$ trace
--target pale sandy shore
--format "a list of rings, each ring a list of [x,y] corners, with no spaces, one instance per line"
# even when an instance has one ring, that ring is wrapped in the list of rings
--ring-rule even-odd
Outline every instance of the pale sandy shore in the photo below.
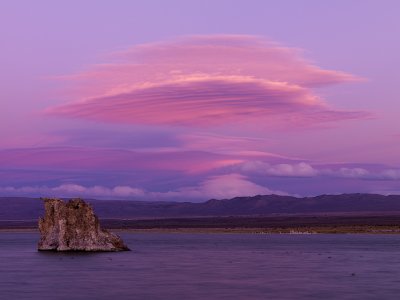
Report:
[[[150,233],[233,233],[231,234],[240,233],[267,234],[358,234],[400,234],[400,229],[398,226],[381,228],[364,226],[360,227],[321,227],[299,228],[227,228],[163,228],[141,229],[111,229],[115,232]]]
[[[132,229],[125,228],[117,229],[119,228],[110,229],[110,231],[118,233],[144,233],[142,234],[151,233],[197,233],[204,234],[221,233],[238,234],[242,233],[251,234],[400,234],[400,226],[387,226],[383,227],[369,226],[353,226],[351,227],[320,227],[294,228],[160,228],[140,229],[130,228]],[[39,233],[38,229],[32,228],[0,228],[0,233]]]

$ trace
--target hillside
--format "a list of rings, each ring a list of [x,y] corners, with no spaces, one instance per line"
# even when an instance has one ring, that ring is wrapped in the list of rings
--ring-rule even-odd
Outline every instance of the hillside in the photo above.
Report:
[[[262,195],[251,197],[240,197],[223,200],[210,200],[202,203],[180,202],[155,202],[108,200],[88,200],[93,206],[98,216],[104,219],[129,219],[162,218],[206,217],[221,216],[264,216],[280,214],[390,214],[400,212],[400,195],[393,195],[387,196],[371,194],[343,194],[339,195],[322,195],[314,197],[297,198],[288,196]],[[1,197],[0,202],[1,207],[0,214],[0,220],[34,220],[43,214],[43,205],[41,200],[37,198],[27,198]]]

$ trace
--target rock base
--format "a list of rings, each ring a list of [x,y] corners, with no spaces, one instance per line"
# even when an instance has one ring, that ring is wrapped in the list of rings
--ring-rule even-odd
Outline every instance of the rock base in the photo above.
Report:
[[[118,251],[125,251],[129,250],[120,237],[100,227],[100,223],[91,206],[81,199],[74,199],[67,202],[57,199],[44,199],[45,207],[45,216],[39,219],[39,229],[41,236],[38,245],[38,251],[82,251],[89,252]]]

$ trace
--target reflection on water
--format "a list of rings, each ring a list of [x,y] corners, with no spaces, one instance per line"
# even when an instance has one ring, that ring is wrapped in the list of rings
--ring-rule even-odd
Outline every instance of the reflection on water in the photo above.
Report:
[[[245,234],[140,234],[126,233],[121,235],[133,251],[114,253],[57,253],[36,251],[37,233],[0,233],[0,299],[113,299],[174,299],[389,299],[398,299],[400,292],[400,235],[267,235]]]

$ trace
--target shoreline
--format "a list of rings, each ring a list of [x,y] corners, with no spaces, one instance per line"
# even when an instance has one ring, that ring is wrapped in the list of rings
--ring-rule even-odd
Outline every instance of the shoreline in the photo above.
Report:
[[[167,233],[216,234],[288,234],[299,235],[322,234],[400,234],[400,226],[336,226],[332,227],[328,226],[314,226],[312,227],[296,227],[274,228],[193,228],[104,228],[108,231],[118,233],[163,233],[167,234]],[[38,228],[0,228],[0,233],[39,233]]]
[[[365,226],[367,227],[351,227],[353,228],[345,227],[321,227],[299,228],[294,227],[280,228],[151,228],[145,229],[131,228],[109,229],[112,231],[119,233],[129,232],[130,233],[192,233],[211,234],[215,233],[217,234],[221,233],[234,234],[288,234],[299,235],[322,234],[400,234],[400,229],[398,226],[381,228]]]
[[[288,216],[241,216],[219,217],[205,217],[150,219],[100,219],[101,227],[116,232],[149,233],[234,233],[269,234],[342,234],[350,233],[355,234],[400,234],[400,214],[393,215],[378,215],[374,216],[368,215],[350,215],[334,216],[330,215],[318,216],[306,216],[302,215]],[[38,225],[37,220],[4,220],[0,222],[0,232],[38,232]]]

